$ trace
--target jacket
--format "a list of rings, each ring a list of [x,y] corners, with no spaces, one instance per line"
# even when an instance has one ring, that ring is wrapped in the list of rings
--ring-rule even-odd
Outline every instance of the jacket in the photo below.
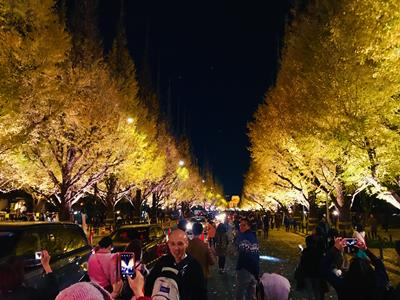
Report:
[[[247,230],[246,232],[240,233],[237,240],[238,258],[236,270],[244,269],[253,274],[256,279],[260,278],[259,277],[259,246],[258,241],[254,232]]]
[[[117,281],[117,273],[116,266],[117,268],[116,254],[111,254],[111,253],[100,248],[96,253],[91,255],[88,261],[88,273],[90,280],[95,282],[104,288],[110,286]]]
[[[144,291],[145,296],[151,296],[155,280],[160,276],[163,267],[171,267],[177,269],[179,272],[179,282],[177,282],[180,294],[180,300],[202,300],[207,299],[207,294],[204,275],[200,265],[189,253],[184,259],[178,263],[176,263],[174,258],[170,253],[160,258],[159,260],[152,269],[146,279]]]
[[[202,267],[205,279],[210,277],[209,265],[210,266],[215,264],[215,257],[208,245],[206,244],[198,238],[197,239],[196,237],[189,241],[189,245],[187,249],[187,253],[189,254],[195,259],[199,262]]]

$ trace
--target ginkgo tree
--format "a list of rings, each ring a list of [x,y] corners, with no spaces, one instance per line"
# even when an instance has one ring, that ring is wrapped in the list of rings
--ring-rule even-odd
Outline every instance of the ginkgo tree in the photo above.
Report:
[[[385,186],[390,173],[393,181],[400,174],[396,163],[398,139],[396,129],[398,103],[395,97],[400,87],[397,74],[399,57],[398,52],[399,3],[392,1],[382,2],[350,0],[341,2],[327,0],[310,3],[305,10],[297,9],[291,24],[287,27],[282,59],[275,86],[268,91],[265,104],[260,105],[255,122],[250,125],[251,148],[253,164],[258,164],[268,179],[284,175],[291,183],[299,182],[304,193],[311,189],[327,194],[341,211],[341,218],[348,218],[351,204],[356,194],[372,182]],[[290,152],[294,145],[298,155],[281,155]],[[279,131],[283,132],[283,141],[279,141]],[[271,142],[279,147],[265,146]],[[273,179],[275,188],[280,181]],[[260,193],[266,195],[274,190]],[[295,183],[294,190],[300,186]],[[253,184],[247,180],[247,185]]]

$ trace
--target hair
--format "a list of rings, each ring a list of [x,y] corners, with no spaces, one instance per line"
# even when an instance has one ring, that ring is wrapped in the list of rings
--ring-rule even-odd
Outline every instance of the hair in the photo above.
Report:
[[[22,259],[15,256],[12,256],[4,263],[0,265],[0,292],[3,293],[14,290],[23,284],[24,278],[24,264]]]
[[[313,248],[317,246],[317,241],[313,235],[310,235],[305,238],[306,247],[307,246],[309,248]]]
[[[350,265],[348,271],[345,275],[344,280],[344,287],[345,293],[354,299],[373,299],[376,292],[376,288],[374,270],[371,266],[367,260],[356,257],[351,260]]]
[[[193,233],[193,235],[197,236],[201,234],[203,231],[203,225],[201,223],[197,222],[196,221],[193,225],[192,229]]]
[[[249,227],[251,224],[250,220],[248,220],[250,219],[246,217],[242,217],[241,216],[240,221],[242,221],[246,222],[246,223]]]
[[[113,244],[112,240],[109,236],[105,236],[107,237],[104,237],[100,240],[98,244],[99,244],[100,248],[106,248],[112,245]]]
[[[133,252],[135,257],[135,261],[139,261],[141,259],[142,253],[142,242],[138,239],[134,239],[129,243],[125,249],[125,252]]]
[[[225,225],[226,224],[220,223],[217,227],[216,231],[219,233],[226,233],[227,231],[227,229]]]

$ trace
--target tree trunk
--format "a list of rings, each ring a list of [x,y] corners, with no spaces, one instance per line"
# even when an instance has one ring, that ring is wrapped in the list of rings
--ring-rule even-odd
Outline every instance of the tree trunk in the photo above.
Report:
[[[59,221],[65,221],[69,222],[71,221],[71,217],[70,208],[68,202],[64,199],[66,198],[62,198],[61,203],[59,207]]]
[[[312,230],[317,227],[319,220],[318,212],[318,208],[316,204],[316,196],[314,192],[309,192],[308,203],[309,201],[309,210],[308,223],[307,230]]]
[[[351,206],[351,199],[352,195],[348,196],[344,186],[343,182],[338,182],[335,188],[336,190],[336,199],[335,204],[339,211],[339,233],[344,236],[350,231],[351,231],[351,210],[350,212]]]
[[[134,202],[134,216],[136,217],[140,217],[141,215],[141,211],[142,197],[141,190],[139,189],[137,189],[134,198],[133,196]]]

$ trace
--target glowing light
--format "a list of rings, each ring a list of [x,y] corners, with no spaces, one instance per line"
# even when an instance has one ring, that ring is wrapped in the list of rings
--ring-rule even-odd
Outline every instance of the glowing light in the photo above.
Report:
[[[185,165],[185,162],[182,160],[179,161],[179,166],[181,166],[181,167]]]
[[[131,124],[135,121],[134,120],[132,117],[128,117],[127,119],[127,123],[130,124]]]
[[[276,257],[264,255],[260,255],[260,259],[263,260],[269,261],[272,262],[282,262],[285,260]]]
[[[335,216],[338,216],[339,214],[340,213],[336,210],[335,210],[331,213]]]
[[[215,218],[219,221],[223,223],[224,221],[225,223],[226,215],[225,213],[222,213],[217,215],[216,216]]]
[[[192,230],[193,224],[190,222],[186,224],[186,230]]]

